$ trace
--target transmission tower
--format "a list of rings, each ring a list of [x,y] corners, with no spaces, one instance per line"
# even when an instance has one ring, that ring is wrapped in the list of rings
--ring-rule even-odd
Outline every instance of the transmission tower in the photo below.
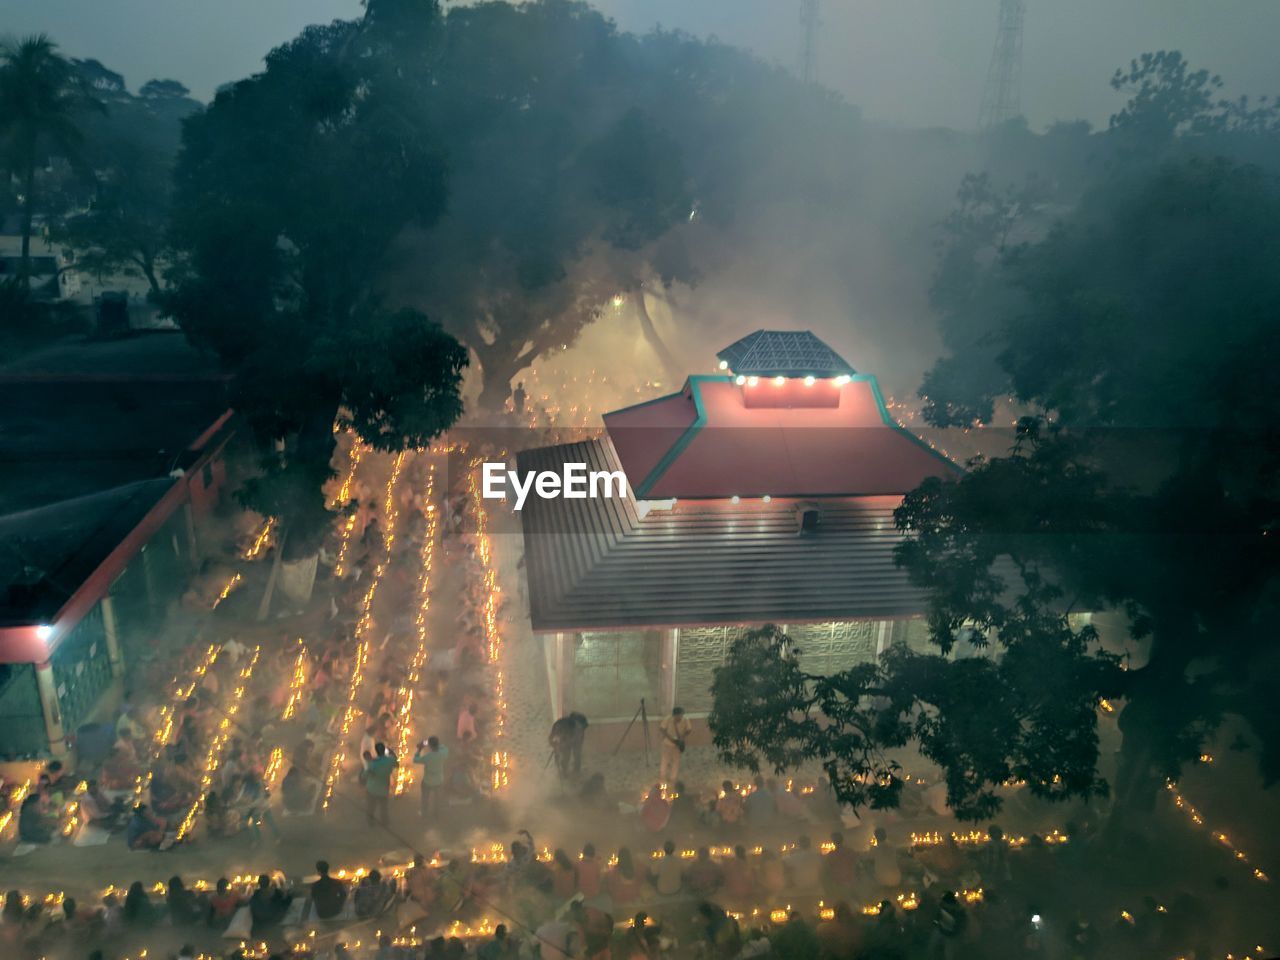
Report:
[[[817,33],[820,25],[819,12],[819,0],[800,0],[800,19],[803,30],[799,62],[801,79],[806,83],[816,82],[817,72]]]
[[[980,110],[979,125],[981,129],[989,129],[1021,115],[1020,97],[1023,29],[1025,10],[1025,0],[1000,0],[997,35],[988,71]]]

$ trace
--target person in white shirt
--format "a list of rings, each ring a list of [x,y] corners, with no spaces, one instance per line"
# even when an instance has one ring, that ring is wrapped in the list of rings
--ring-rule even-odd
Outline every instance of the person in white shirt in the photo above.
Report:
[[[237,664],[239,660],[244,654],[248,652],[248,648],[236,639],[232,637],[222,644],[222,654],[226,656],[233,667]]]

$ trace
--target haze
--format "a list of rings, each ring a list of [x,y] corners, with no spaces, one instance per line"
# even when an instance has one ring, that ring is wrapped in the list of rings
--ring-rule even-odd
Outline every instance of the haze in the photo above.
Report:
[[[1228,75],[1228,93],[1280,93],[1280,60],[1275,57],[1274,38],[1280,34],[1280,4],[1262,0],[1076,0],[1068,3],[1033,0],[1028,6],[1024,39],[1023,111],[1034,128],[1065,118],[1082,118],[1102,126],[1122,101],[1104,82],[1113,70],[1143,50],[1178,49],[1195,65],[1207,65]],[[218,85],[259,70],[265,52],[296,35],[306,24],[359,15],[358,0],[116,0],[107,4],[93,0],[2,0],[0,21],[10,33],[50,32],[69,55],[95,58],[124,73],[133,87],[153,77],[171,77],[185,83],[199,99],[208,100]],[[973,127],[995,31],[996,0],[823,0],[817,79],[841,92],[870,118],[916,126]],[[801,42],[796,4],[779,0],[599,0],[595,6],[616,19],[622,29],[644,32],[658,24],[742,46],[784,66],[795,67]]]

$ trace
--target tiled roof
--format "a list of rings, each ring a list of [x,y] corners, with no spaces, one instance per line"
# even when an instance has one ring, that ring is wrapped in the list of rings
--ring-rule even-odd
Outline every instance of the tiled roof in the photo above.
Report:
[[[809,331],[781,331],[759,330],[740,339],[716,355],[735,375],[771,377],[775,376],[794,377],[814,376],[821,378],[855,374],[854,369],[828,345]]]
[[[797,501],[680,502],[671,510],[653,510],[641,519],[633,497],[613,499],[529,499],[521,512],[532,624],[537,631],[731,623],[800,622],[918,615],[924,611],[924,596],[892,561],[892,550],[902,539],[891,518],[899,496],[851,497],[821,501],[818,530],[798,536]],[[605,439],[526,450],[517,455],[517,470],[556,470],[565,462],[587,463],[589,470],[615,470],[620,467],[611,440]]]

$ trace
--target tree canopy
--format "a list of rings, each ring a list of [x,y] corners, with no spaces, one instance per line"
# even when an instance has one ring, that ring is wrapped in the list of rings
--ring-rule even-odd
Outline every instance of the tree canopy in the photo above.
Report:
[[[854,804],[892,802],[897,783],[891,749],[911,742],[944,769],[949,803],[960,818],[985,818],[998,807],[997,785],[1014,776],[1045,797],[1068,797],[1113,788],[1121,814],[1149,808],[1160,784],[1200,756],[1208,735],[1230,714],[1252,726],[1265,781],[1280,779],[1274,712],[1265,708],[1277,694],[1270,630],[1280,597],[1280,557],[1277,552],[1280,385],[1271,359],[1280,349],[1280,184],[1258,167],[1180,149],[1112,171],[1038,240],[1009,243],[1007,227],[1020,202],[977,177],[968,182],[948,229],[958,244],[939,274],[956,304],[986,303],[991,316],[971,321],[988,362],[986,381],[941,365],[928,383],[931,419],[945,425],[990,421],[995,399],[1008,394],[1024,412],[1006,454],[978,458],[956,482],[928,481],[905,498],[895,517],[906,537],[896,557],[926,594],[931,653],[893,648],[878,661],[825,679],[803,675],[779,635],[756,635],[741,643],[720,675],[711,726],[726,758],[782,769],[804,758],[824,761],[841,796]],[[1118,706],[1123,748],[1114,783],[1098,774],[1097,706],[1104,698]],[[1101,643],[1095,627],[1069,615],[1109,609],[1123,614],[1131,640],[1127,660]],[[951,650],[963,636],[984,654],[956,659]]]
[[[386,303],[376,285],[392,240],[408,224],[429,224],[441,215],[446,198],[445,163],[438,141],[413,104],[411,92],[372,50],[388,40],[366,21],[314,27],[269,55],[265,72],[222,91],[209,109],[187,121],[175,176],[173,231],[179,255],[166,304],[193,341],[216,352],[236,375],[234,404],[263,439],[292,438],[286,458],[264,457],[264,475],[247,488],[250,504],[289,523],[293,550],[306,550],[325,529],[324,481],[329,477],[335,417],[357,429],[364,441],[383,451],[425,445],[461,414],[460,377],[467,360],[464,349],[423,313]]]
[[[39,34],[16,40],[6,40],[0,47],[0,146],[6,170],[18,179],[22,189],[21,224],[22,247],[17,281],[28,287],[30,278],[30,242],[35,214],[40,202],[37,192],[37,165],[49,156],[60,156],[78,162],[83,139],[80,123],[87,110],[101,107],[72,63],[57,52],[56,44],[45,35]]]

